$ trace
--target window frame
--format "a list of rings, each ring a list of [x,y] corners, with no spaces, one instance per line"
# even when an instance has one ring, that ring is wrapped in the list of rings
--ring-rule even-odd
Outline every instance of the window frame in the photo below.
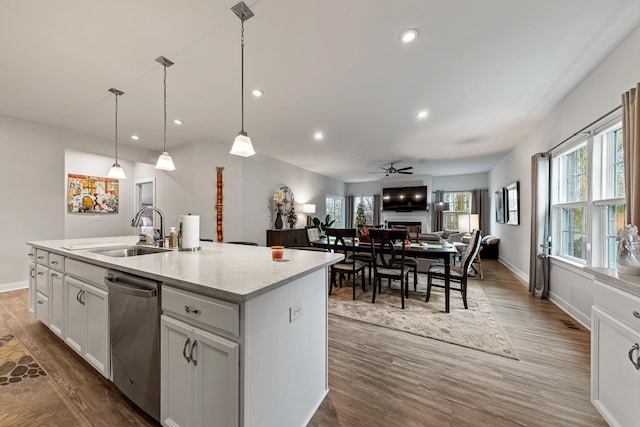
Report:
[[[602,267],[610,267],[615,254],[611,253],[611,235],[609,229],[611,220],[619,224],[619,209],[610,219],[609,208],[625,204],[624,196],[613,197],[616,191],[616,167],[624,169],[624,155],[622,155],[622,163],[616,160],[616,139],[607,139],[611,135],[615,136],[621,125],[621,113],[617,112],[610,115],[576,136],[574,140],[552,151],[551,178],[551,223],[552,255],[575,264]],[[585,238],[585,259],[577,258],[569,254],[562,253],[563,248],[562,233],[563,209],[583,207],[584,216],[583,223],[585,227],[583,234]],[[566,171],[562,170],[562,158],[586,146],[586,165],[585,200],[566,201],[568,191]],[[624,176],[622,180],[624,187]]]

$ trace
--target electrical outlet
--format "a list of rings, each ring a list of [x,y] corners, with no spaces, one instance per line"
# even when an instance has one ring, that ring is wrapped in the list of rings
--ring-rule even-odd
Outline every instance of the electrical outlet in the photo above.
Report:
[[[303,314],[303,304],[301,300],[290,307],[289,312],[290,310],[290,323],[297,319],[298,318]]]

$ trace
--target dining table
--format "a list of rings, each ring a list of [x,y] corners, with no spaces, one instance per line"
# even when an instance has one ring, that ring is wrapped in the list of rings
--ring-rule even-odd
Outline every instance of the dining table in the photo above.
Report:
[[[405,256],[420,258],[424,258],[439,259],[443,260],[445,275],[445,309],[446,313],[450,313],[450,281],[451,261],[454,256],[460,253],[454,244],[447,242],[426,242],[414,243],[404,242],[405,252]],[[352,241],[345,239],[345,244],[355,246],[354,251],[371,253],[371,243],[359,240],[354,243]],[[325,237],[316,241],[310,242],[312,246],[328,249],[329,244]],[[398,243],[399,248],[403,243]]]

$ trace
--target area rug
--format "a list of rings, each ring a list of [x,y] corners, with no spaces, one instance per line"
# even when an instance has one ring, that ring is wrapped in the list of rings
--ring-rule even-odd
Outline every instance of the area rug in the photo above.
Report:
[[[53,388],[46,373],[33,358],[29,352],[15,336],[9,334],[0,337],[0,425],[5,426],[31,425],[36,426],[71,426],[78,425],[78,421],[66,407]],[[56,414],[55,419],[51,419],[51,414]]]
[[[410,278],[410,298],[405,300],[405,310],[401,308],[399,282],[394,282],[391,288],[387,288],[387,282],[383,279],[382,294],[377,294],[375,303],[371,304],[372,286],[367,285],[367,292],[362,291],[360,277],[357,281],[356,292],[356,301],[352,300],[352,289],[350,281],[345,281],[342,288],[334,287],[328,301],[329,313],[351,319],[417,335],[513,359],[519,360],[507,334],[497,318],[486,296],[481,288],[481,281],[469,280],[467,288],[468,311],[464,309],[460,292],[452,290],[450,300],[450,313],[445,313],[444,289],[432,288],[430,301],[425,303],[427,276],[419,273],[418,292],[413,292],[413,277]]]

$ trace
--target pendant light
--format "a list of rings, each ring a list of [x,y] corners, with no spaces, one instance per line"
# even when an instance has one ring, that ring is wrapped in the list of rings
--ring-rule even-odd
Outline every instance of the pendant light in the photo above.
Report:
[[[121,167],[118,162],[118,100],[118,96],[122,95],[125,93],[115,88],[111,88],[107,90],[115,95],[115,162],[110,169],[107,176],[108,178],[117,179],[126,179],[126,175]]]
[[[255,154],[251,141],[244,129],[244,22],[254,16],[253,12],[249,8],[243,1],[242,1],[231,8],[232,10],[242,22],[241,27],[241,130],[235,139],[230,153],[237,156],[248,157]]]
[[[175,64],[168,59],[162,56],[160,56],[155,60],[162,65],[163,65],[164,71],[164,135],[163,152],[158,158],[155,168],[163,170],[172,171],[176,169],[173,162],[172,158],[166,150],[166,121],[167,123],[166,116],[167,105],[166,98],[166,84],[167,68]]]

